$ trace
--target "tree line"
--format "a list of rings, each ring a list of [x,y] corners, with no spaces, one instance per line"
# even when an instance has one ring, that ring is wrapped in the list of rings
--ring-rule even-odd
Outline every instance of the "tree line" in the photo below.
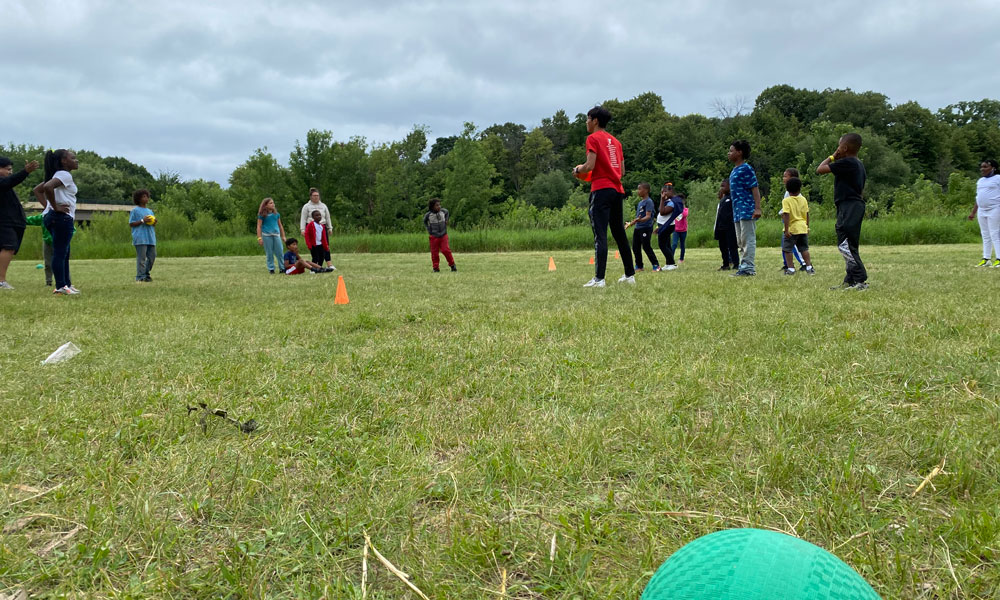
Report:
[[[229,225],[228,230],[251,230],[261,198],[273,197],[281,213],[295,215],[313,186],[321,190],[338,231],[418,231],[429,197],[441,197],[458,228],[501,227],[553,227],[586,222],[587,187],[570,177],[571,166],[584,160],[585,115],[559,111],[532,127],[510,122],[481,128],[466,122],[461,134],[429,140],[427,128],[417,125],[401,140],[373,145],[361,136],[338,141],[331,131],[309,130],[283,162],[261,147],[230,173],[228,190],[212,180],[182,181],[178,173],[152,173],[123,157],[102,157],[85,149],[78,152],[81,167],[76,175],[81,199],[128,203],[135,188],[150,188],[156,207],[166,207],[194,222],[209,219]],[[613,99],[604,103],[614,116],[607,129],[623,143],[626,164],[625,187],[632,191],[641,180],[658,185],[670,180],[686,196],[693,211],[713,211],[718,184],[730,172],[725,153],[733,139],[748,139],[753,149],[749,160],[761,183],[765,214],[774,214],[780,206],[782,172],[789,167],[798,167],[817,216],[832,214],[832,179],[813,176],[815,165],[832,151],[840,135],[851,130],[861,133],[865,141],[861,155],[869,174],[866,196],[870,217],[959,214],[972,208],[979,162],[996,156],[1000,147],[1000,100],[958,102],[933,112],[913,101],[892,106],[885,95],[871,91],[799,89],[779,84],[761,92],[750,110],[717,102],[716,116],[670,114],[659,95],[649,92],[624,101]],[[24,144],[0,146],[0,152],[16,160],[39,157],[44,149]],[[36,171],[29,185],[42,176]]]

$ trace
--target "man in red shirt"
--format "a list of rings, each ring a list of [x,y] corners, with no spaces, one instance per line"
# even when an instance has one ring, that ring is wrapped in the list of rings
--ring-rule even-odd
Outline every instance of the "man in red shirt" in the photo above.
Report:
[[[634,284],[634,264],[625,229],[623,208],[624,190],[621,180],[624,169],[624,158],[621,143],[604,130],[611,118],[610,112],[603,107],[597,106],[588,111],[586,124],[589,135],[586,141],[587,161],[573,168],[573,173],[577,178],[591,182],[591,189],[589,213],[595,241],[595,277],[583,287],[605,287],[605,277],[608,247],[607,242],[607,231],[609,224],[623,263],[625,274],[617,281]]]

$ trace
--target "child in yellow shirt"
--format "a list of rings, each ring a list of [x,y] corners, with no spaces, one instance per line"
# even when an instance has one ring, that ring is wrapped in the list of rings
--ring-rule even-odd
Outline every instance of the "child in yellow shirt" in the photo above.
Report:
[[[814,275],[815,271],[812,265],[808,247],[809,215],[808,201],[801,194],[802,183],[798,177],[790,177],[785,184],[788,195],[782,201],[782,218],[784,226],[784,232],[782,244],[786,265],[793,265],[792,251],[797,249],[805,263],[805,269],[808,274]],[[784,274],[793,276],[796,272],[794,267],[786,267]]]

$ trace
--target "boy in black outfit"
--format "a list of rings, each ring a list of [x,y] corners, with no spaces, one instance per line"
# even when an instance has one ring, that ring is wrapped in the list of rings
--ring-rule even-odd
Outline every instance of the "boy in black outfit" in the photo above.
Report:
[[[835,178],[834,189],[834,199],[836,210],[836,229],[838,248],[845,259],[846,273],[843,283],[830,289],[843,289],[861,291],[868,289],[866,269],[859,255],[859,239],[865,211],[865,203],[862,195],[866,180],[866,171],[864,165],[858,158],[858,153],[862,145],[862,137],[856,133],[848,133],[840,138],[838,147],[834,154],[824,160],[817,168],[817,174],[833,173]]]
[[[738,268],[739,262],[739,253],[734,220],[729,180],[727,178],[722,181],[718,194],[719,201],[714,229],[714,238],[718,241],[723,263],[718,270],[723,271]]]

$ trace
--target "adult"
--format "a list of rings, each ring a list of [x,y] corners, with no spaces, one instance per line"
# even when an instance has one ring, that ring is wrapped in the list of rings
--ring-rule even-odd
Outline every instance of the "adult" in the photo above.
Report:
[[[717,270],[724,271],[738,268],[739,261],[737,237],[733,215],[733,211],[729,180],[725,178],[721,184],[718,193],[719,200],[714,228],[714,238],[718,240],[720,252],[722,256],[722,266]]]
[[[604,107],[596,106],[587,113],[586,127],[589,134],[586,140],[586,162],[573,168],[573,174],[577,177],[591,182],[589,214],[595,241],[595,276],[584,287],[604,287],[607,261],[607,232],[609,225],[623,263],[625,274],[617,281],[635,284],[635,273],[632,256],[624,226],[623,206],[624,190],[621,181],[624,170],[624,157],[621,143],[605,130],[612,114]]]
[[[968,218],[972,220],[978,217],[983,243],[983,259],[975,266],[980,267],[990,266],[1000,268],[1000,174],[998,174],[998,164],[996,160],[989,159],[983,161],[980,166],[981,178],[977,181],[976,202],[971,213]],[[996,257],[990,264],[991,254]]]
[[[44,161],[45,180],[33,189],[36,198],[43,207],[50,206],[51,210],[45,215],[43,223],[53,236],[53,252],[52,269],[56,281],[54,294],[73,295],[81,293],[72,284],[69,265],[70,243],[74,233],[74,225],[76,210],[76,195],[78,190],[71,172],[79,167],[75,153],[69,150],[61,149],[47,152]]]
[[[732,276],[755,276],[756,228],[756,220],[761,217],[761,200],[758,182],[754,169],[746,162],[749,158],[751,150],[749,142],[745,140],[736,140],[731,144],[727,157],[734,166],[729,177],[730,191],[732,199],[733,215],[738,244],[741,251],[741,258],[737,271]]]
[[[331,214],[327,206],[321,200],[319,189],[313,188],[309,188],[310,196],[309,201],[304,204],[300,213],[300,231],[304,239],[308,223],[312,221],[312,212],[318,210],[321,214],[321,223],[326,226],[328,238],[332,239],[333,234]],[[332,267],[332,258],[329,252],[325,252],[326,267]]]
[[[26,226],[25,213],[14,188],[25,180],[28,175],[39,167],[36,161],[29,161],[23,169],[13,175],[13,163],[8,157],[0,157],[0,290],[14,290],[6,280],[7,271],[10,263],[19,250]]]

